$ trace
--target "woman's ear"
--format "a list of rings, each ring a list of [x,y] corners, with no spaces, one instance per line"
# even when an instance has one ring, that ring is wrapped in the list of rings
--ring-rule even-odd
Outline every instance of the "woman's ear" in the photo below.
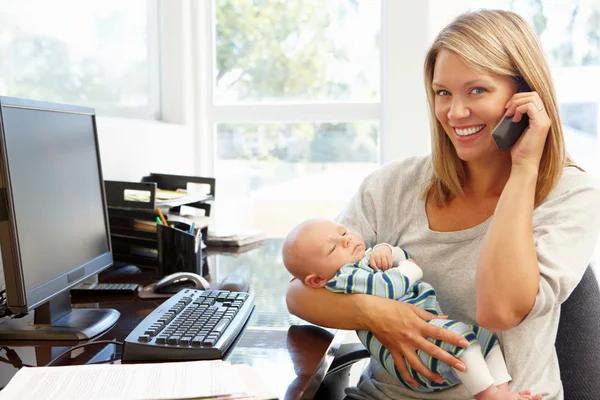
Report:
[[[327,281],[327,280],[321,277],[317,274],[313,273],[305,277],[304,282],[306,284],[309,286],[316,288],[322,288],[326,285]]]

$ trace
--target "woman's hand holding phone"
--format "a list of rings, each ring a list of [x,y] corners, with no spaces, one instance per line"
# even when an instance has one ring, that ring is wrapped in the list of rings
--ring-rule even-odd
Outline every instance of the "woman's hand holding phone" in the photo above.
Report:
[[[518,123],[526,115],[529,119],[529,123],[524,132],[511,149],[512,163],[513,167],[518,166],[532,167],[537,171],[550,126],[551,122],[543,103],[537,92],[533,91],[515,93],[506,105],[506,116],[512,116],[513,122]]]
[[[506,116],[514,115],[513,122],[519,122],[525,113],[529,118],[529,124],[524,133],[512,148],[511,153],[513,167],[518,166],[534,167],[537,171],[551,123],[542,101],[537,92],[525,92],[521,93],[516,93],[506,105],[507,111]]]

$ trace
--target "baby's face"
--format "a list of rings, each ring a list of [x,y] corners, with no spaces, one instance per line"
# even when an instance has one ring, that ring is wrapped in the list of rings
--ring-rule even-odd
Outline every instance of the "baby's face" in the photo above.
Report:
[[[310,256],[313,265],[308,268],[317,268],[320,274],[325,278],[332,278],[342,265],[354,263],[362,259],[365,255],[365,244],[362,238],[349,232],[344,226],[336,224],[332,221],[320,220],[311,225],[306,232],[310,245]]]

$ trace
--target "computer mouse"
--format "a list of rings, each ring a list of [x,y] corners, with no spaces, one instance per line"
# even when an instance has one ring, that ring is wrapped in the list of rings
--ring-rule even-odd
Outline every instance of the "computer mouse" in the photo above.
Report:
[[[183,289],[189,288],[192,289],[207,290],[210,286],[208,282],[200,275],[190,272],[176,272],[161,279],[154,287],[154,292],[159,293],[176,293]]]
[[[127,282],[131,281],[132,276],[138,275],[142,273],[142,270],[138,267],[134,265],[124,264],[119,264],[115,263],[112,267],[102,272],[101,274],[105,279],[109,279],[111,281],[118,282],[122,281]]]
[[[249,285],[245,279],[242,276],[233,274],[235,275],[230,275],[223,279],[218,286],[218,290],[225,290],[235,292],[249,292]]]
[[[129,274],[133,275],[134,274],[138,274],[142,273],[142,270],[138,267],[134,265],[126,264],[125,265],[121,265],[115,266],[115,269],[120,272],[125,274]]]

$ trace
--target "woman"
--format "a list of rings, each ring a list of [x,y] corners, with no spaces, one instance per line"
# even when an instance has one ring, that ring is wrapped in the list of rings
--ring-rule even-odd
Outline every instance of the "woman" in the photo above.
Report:
[[[529,389],[547,399],[563,399],[562,388],[554,344],[559,320],[560,306],[576,286],[589,263],[598,234],[600,190],[595,180],[574,165],[565,150],[557,103],[548,66],[534,32],[521,17],[506,11],[482,10],[460,16],[440,33],[429,50],[425,62],[425,82],[432,123],[432,154],[387,164],[366,178],[358,192],[339,218],[340,222],[363,237],[368,245],[384,242],[403,247],[422,267],[425,279],[435,287],[444,310],[451,318],[483,326],[498,333],[512,380],[511,391]],[[401,359],[432,381],[440,378],[421,363],[414,352],[419,349],[461,370],[460,362],[428,341],[429,337],[460,345],[458,337],[424,322],[434,316],[409,305],[368,295],[338,295],[322,289],[312,289],[292,280],[287,295],[288,307],[293,314],[316,324],[344,329],[368,329],[391,351],[404,379],[414,384]],[[400,385],[373,359],[356,388],[349,390],[350,397],[379,399],[398,398],[465,399],[470,398],[462,386],[431,394],[417,393]],[[499,151],[490,134],[505,114],[519,121],[525,113],[529,118],[529,126],[511,150]],[[531,92],[515,93],[523,80],[530,86]]]

